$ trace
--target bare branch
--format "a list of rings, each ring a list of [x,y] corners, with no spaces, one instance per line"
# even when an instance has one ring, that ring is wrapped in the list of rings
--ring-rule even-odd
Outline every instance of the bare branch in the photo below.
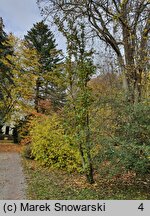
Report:
[[[141,13],[144,11],[145,7],[146,9],[149,4],[150,6],[150,2],[145,3],[145,0],[141,0],[140,4],[139,4],[135,10],[137,10],[135,12],[135,16],[133,22],[133,24],[132,24],[134,32],[135,32]]]

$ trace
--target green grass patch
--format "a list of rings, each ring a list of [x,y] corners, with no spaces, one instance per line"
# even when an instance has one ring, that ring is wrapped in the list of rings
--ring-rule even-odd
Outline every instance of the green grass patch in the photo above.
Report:
[[[91,185],[87,183],[85,177],[81,175],[75,173],[73,174],[69,174],[65,172],[58,170],[53,170],[39,166],[37,162],[30,160],[24,159],[24,164],[25,172],[27,180],[27,199],[44,200],[91,200],[89,199],[96,200],[103,200],[101,199],[109,200],[107,199],[113,200],[117,199],[118,200],[141,200],[150,199],[150,185],[149,176],[140,177],[134,176],[136,177],[124,176],[108,178],[107,176],[103,177],[95,173],[95,180],[96,178],[95,184]]]

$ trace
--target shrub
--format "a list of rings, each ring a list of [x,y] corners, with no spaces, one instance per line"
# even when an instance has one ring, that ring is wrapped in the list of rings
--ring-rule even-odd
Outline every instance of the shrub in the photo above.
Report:
[[[148,103],[142,103],[142,102],[135,105],[130,105],[122,107],[117,113],[118,115],[116,119],[116,130],[114,136],[106,140],[102,152],[101,157],[104,160],[109,160],[112,164],[116,164],[117,170],[120,166],[120,171],[123,167],[127,170],[131,170],[134,171],[138,174],[150,173],[150,143],[149,139],[150,129],[150,107]]]
[[[45,116],[44,115],[38,116],[34,119],[31,121],[32,127],[30,133],[32,145],[32,156],[34,156],[36,161],[37,160],[43,165],[55,168],[59,168],[64,169],[70,172],[76,170],[80,171],[80,157],[79,153],[77,149],[74,145],[72,139],[64,134],[64,130],[62,125],[61,120],[57,114],[53,114],[51,117]]]

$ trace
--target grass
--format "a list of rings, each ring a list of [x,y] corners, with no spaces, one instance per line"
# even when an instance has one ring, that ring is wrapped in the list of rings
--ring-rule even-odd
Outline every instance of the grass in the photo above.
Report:
[[[37,162],[30,160],[24,159],[24,165],[27,182],[28,186],[27,191],[27,199],[44,200],[101,200],[105,199],[106,200],[116,200],[114,199],[121,200],[143,200],[150,199],[150,187],[149,176],[143,177],[142,178],[129,175],[117,177],[107,178],[107,176],[103,177],[97,174],[95,174],[96,183],[92,185],[88,184],[84,176],[77,174],[68,174],[62,171],[50,170],[50,169],[39,166]]]

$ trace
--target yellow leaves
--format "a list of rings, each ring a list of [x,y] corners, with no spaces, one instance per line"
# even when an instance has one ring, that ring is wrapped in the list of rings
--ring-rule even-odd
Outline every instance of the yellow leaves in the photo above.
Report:
[[[10,33],[8,36],[8,41],[9,45],[13,47],[15,49],[17,49],[19,42],[20,44],[20,39],[15,36],[14,35]]]
[[[80,157],[79,153],[76,148],[70,145],[69,139],[64,135],[64,129],[63,129],[60,117],[56,114],[54,114],[49,117],[42,115],[43,116],[40,115],[33,119],[30,124],[31,130],[30,129],[30,134],[32,142],[32,152],[35,157],[35,159],[40,161],[43,165],[50,166],[55,168],[59,168],[66,169],[70,171],[77,169],[80,163]]]
[[[30,72],[37,74],[39,72],[39,68],[40,64],[39,61],[39,57],[36,50],[34,49],[29,48],[25,47],[24,42],[21,42],[20,45],[18,52],[18,54],[17,54],[19,58],[18,57],[19,63],[19,67],[25,71],[23,72],[28,72],[32,73]]]
[[[128,3],[128,0],[122,0],[122,2],[120,4],[121,8],[122,7]]]
[[[13,88],[11,85],[11,97],[13,100],[13,104],[15,112],[15,115],[19,116],[19,113],[25,113],[29,111],[29,109],[33,109],[33,102],[35,95],[35,87],[36,81],[38,77],[40,65],[39,61],[39,57],[35,49],[29,49],[26,45],[24,41],[19,39],[11,34],[10,34],[8,38],[8,44],[12,47],[13,47],[14,54],[12,55],[7,55],[5,59],[3,59],[3,63],[8,66],[11,70],[11,74],[13,75],[12,79],[14,83],[14,84]]]

